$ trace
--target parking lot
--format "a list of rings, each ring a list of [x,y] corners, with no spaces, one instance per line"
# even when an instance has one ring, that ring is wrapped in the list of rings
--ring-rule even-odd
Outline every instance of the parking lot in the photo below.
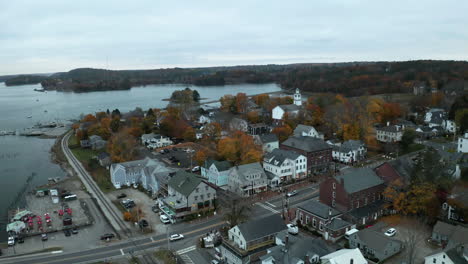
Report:
[[[41,241],[41,232],[37,232],[37,221],[33,220],[34,226],[34,232],[39,235],[24,238],[24,243],[16,243],[14,247],[9,247],[2,250],[4,255],[11,255],[35,252],[49,248],[55,248],[65,250],[83,250],[92,248],[105,243],[99,239],[101,234],[108,233],[114,233],[113,229],[110,227],[93,201],[86,192],[81,189],[81,182],[75,178],[70,178],[65,181],[50,187],[59,188],[65,188],[77,195],[78,199],[73,201],[66,202],[72,210],[72,226],[78,225],[77,234],[71,234],[67,237],[62,230],[63,226],[62,219],[58,215],[58,209],[61,208],[62,200],[57,204],[52,203],[51,196],[46,196],[37,198],[35,195],[27,198],[27,208],[35,214],[42,215],[44,231],[49,232],[47,241]],[[51,227],[46,228],[44,213],[49,213],[52,221]]]

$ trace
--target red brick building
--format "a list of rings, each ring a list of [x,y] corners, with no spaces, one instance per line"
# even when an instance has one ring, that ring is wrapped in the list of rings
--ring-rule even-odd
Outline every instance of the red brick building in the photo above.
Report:
[[[304,155],[307,159],[308,174],[313,173],[326,171],[328,169],[329,165],[332,160],[332,147],[325,142],[324,140],[317,138],[301,136],[294,136],[287,139],[287,140],[280,144],[280,149],[291,150]]]
[[[371,169],[365,168],[347,170],[344,174],[328,178],[320,184],[320,201],[338,210],[351,216],[349,219],[356,223],[364,224],[370,220],[375,219],[382,214],[381,205],[383,201],[382,193],[385,188],[385,182]]]

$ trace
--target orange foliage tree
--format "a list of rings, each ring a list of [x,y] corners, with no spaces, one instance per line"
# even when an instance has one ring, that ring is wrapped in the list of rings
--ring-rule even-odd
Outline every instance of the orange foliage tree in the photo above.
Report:
[[[196,162],[199,165],[197,166],[202,166],[207,158],[207,156],[205,152],[206,151],[200,150],[196,152],[193,158]]]
[[[280,142],[281,142],[285,140],[291,135],[292,135],[293,131],[291,127],[289,125],[285,124],[286,125],[282,125],[284,126],[274,128],[272,132],[274,134],[276,134]]]
[[[96,122],[97,120],[97,119],[94,115],[90,114],[87,114],[87,116],[86,114],[82,120],[82,122]]]
[[[258,112],[259,111],[251,111],[247,113],[247,118],[250,123],[259,123],[260,121],[260,116]]]
[[[220,98],[221,110],[225,112],[233,112],[234,108],[235,98],[233,95],[225,95]]]
[[[244,93],[238,93],[235,97],[235,101],[236,111],[239,113],[245,113],[247,110],[247,101],[248,99],[246,94]]]
[[[236,131],[230,136],[219,140],[217,147],[218,153],[221,157],[236,164],[244,164],[259,161],[262,159],[262,152],[259,146],[255,144],[252,137],[240,131]]]
[[[129,161],[134,159],[136,155],[136,149],[137,143],[134,137],[130,134],[127,129],[122,131],[111,136],[108,142],[107,147],[108,153],[110,154],[112,162],[118,163],[121,162]]]

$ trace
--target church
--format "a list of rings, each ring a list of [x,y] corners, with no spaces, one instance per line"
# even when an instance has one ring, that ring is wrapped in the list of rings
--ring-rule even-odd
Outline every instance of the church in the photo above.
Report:
[[[272,116],[273,122],[278,124],[279,123],[283,120],[285,114],[287,113],[289,117],[293,117],[297,115],[302,107],[302,97],[299,89],[297,87],[294,96],[294,100],[293,104],[283,105],[279,105],[272,109]]]

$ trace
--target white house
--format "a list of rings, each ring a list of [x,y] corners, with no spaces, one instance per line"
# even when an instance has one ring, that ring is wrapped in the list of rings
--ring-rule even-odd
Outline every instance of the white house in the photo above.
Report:
[[[145,159],[120,163],[115,163],[110,166],[110,173],[111,181],[115,188],[119,189],[125,186],[135,186],[141,184],[143,188],[155,194],[160,188],[161,184],[167,179],[168,175],[174,171],[173,169],[166,167],[164,163],[148,158]]]
[[[468,153],[468,132],[466,133],[465,133],[463,137],[459,137],[458,140],[457,148],[457,152],[466,153]]]
[[[443,119],[445,115],[445,111],[443,109],[435,108],[431,108],[425,113],[424,122],[428,124],[431,123],[431,120],[439,118]]]
[[[266,191],[268,183],[268,178],[259,162],[247,164],[232,167],[229,172],[228,179],[228,185],[229,191],[236,193],[240,196],[244,197],[248,197],[251,195]]]
[[[147,147],[152,149],[157,148],[168,146],[173,144],[169,137],[166,137],[159,134],[149,133],[151,134],[143,134],[141,137],[142,144],[147,145]]]
[[[318,132],[313,126],[309,126],[300,124],[295,128],[293,135],[294,133],[294,136],[304,136],[317,138],[324,139],[324,135],[323,134]]]
[[[443,128],[444,128],[446,132],[451,133],[456,133],[456,123],[454,121],[450,120],[449,121],[448,119],[443,121]]]
[[[232,166],[230,162],[226,161],[207,160],[203,166],[201,168],[201,173],[202,177],[206,178],[209,182],[221,187],[223,186],[227,186],[228,184],[228,180],[229,170]]]
[[[466,245],[458,245],[454,247],[448,248],[441,252],[438,252],[432,255],[426,256],[425,259],[424,264],[453,264],[468,263],[468,249],[465,247],[468,245],[464,244]]]
[[[307,161],[306,157],[296,152],[287,150],[279,149],[275,149],[271,152],[266,154],[263,161],[263,165],[264,169],[267,173],[269,180],[269,185],[272,187],[277,187],[280,183],[288,181],[292,179],[299,179],[303,178],[307,176]]]
[[[296,88],[294,96],[294,104],[298,106],[301,106],[302,104],[302,97],[299,89],[297,88]]]
[[[272,119],[277,120],[281,120],[283,119],[285,114],[287,113],[289,117],[294,117],[299,113],[300,107],[294,104],[289,104],[291,105],[279,105],[273,108],[272,111]]]
[[[364,159],[367,152],[367,148],[363,142],[359,140],[348,140],[338,146],[334,145],[332,151],[332,158],[337,161],[347,164],[362,160]]]
[[[211,118],[207,115],[200,115],[198,119],[198,122],[201,124],[206,124],[211,123]]]
[[[279,148],[279,141],[278,137],[274,134],[264,134],[262,135],[256,135],[254,136],[254,140],[255,144],[263,146],[262,147],[263,153],[267,153],[272,151],[275,149]]]
[[[376,138],[378,141],[385,142],[397,142],[401,141],[403,135],[404,127],[405,126],[395,125],[391,125],[391,126],[387,124],[387,126],[381,127],[376,129]]]
[[[229,126],[230,130],[238,130],[243,132],[247,132],[248,130],[248,123],[246,120],[239,118],[231,118],[233,119],[229,122]]]
[[[357,249],[342,249],[321,257],[322,264],[368,264],[368,262],[364,257],[359,249],[355,248]]]

